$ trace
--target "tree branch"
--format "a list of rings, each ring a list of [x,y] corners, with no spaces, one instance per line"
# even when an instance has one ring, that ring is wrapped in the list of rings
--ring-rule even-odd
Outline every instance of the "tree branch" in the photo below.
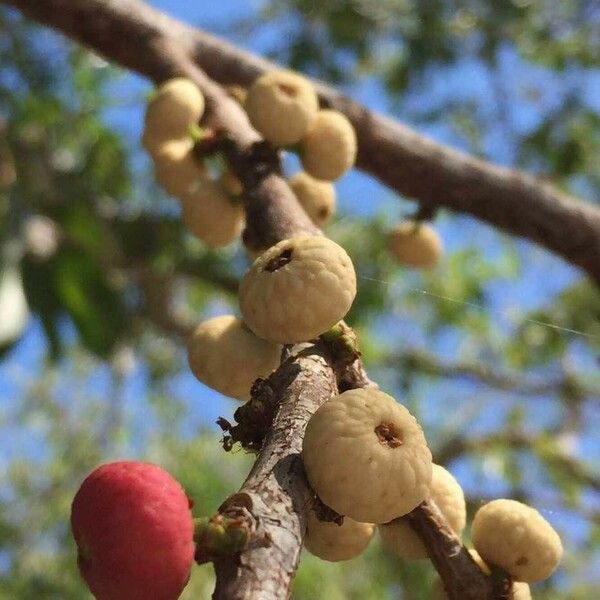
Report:
[[[450,600],[482,599],[491,598],[500,600],[502,595],[494,593],[494,588],[490,579],[480,576],[481,571],[472,558],[470,554],[462,545],[461,541],[450,528],[441,512],[433,502],[425,502],[405,517],[426,548],[432,562],[445,584],[446,591]],[[452,587],[448,586],[445,582],[453,582]],[[432,528],[431,523],[435,523],[436,527]]]
[[[507,232],[540,244],[587,272],[596,283],[600,284],[600,209],[563,193],[555,187],[523,172],[499,167],[439,144],[417,133],[399,122],[367,109],[325,85],[317,84],[322,104],[344,112],[353,123],[357,131],[359,152],[356,166],[400,193],[430,207],[442,207],[471,215]],[[16,7],[32,19],[58,29],[117,63],[157,82],[176,74],[194,75],[195,63],[219,83],[248,85],[256,76],[274,65],[211,35],[180,22],[136,0],[0,0]],[[249,145],[258,139],[250,134],[245,140]]]
[[[500,167],[437,143],[393,119],[369,110],[330,87],[316,83],[322,105],[342,112],[353,122],[358,138],[357,167],[403,195],[418,201],[430,211],[440,207],[471,215],[497,228],[540,244],[588,273],[596,283],[600,285],[600,209],[562,192],[556,187],[522,171]],[[219,83],[249,85],[258,74],[277,66],[203,31],[193,29],[189,31],[198,64]]]
[[[313,494],[307,483],[300,454],[305,427],[310,417],[322,403],[337,392],[335,375],[330,365],[327,350],[323,344],[303,344],[292,347],[290,359],[262,385],[260,394],[281,399],[274,422],[263,444],[263,449],[240,491],[229,498],[220,508],[220,512],[227,517],[243,517],[253,540],[250,546],[237,557],[215,562],[217,581],[214,597],[219,600],[274,600],[289,597],[292,580],[298,564],[306,526],[307,513],[313,501]]]
[[[434,377],[453,378],[462,377],[474,380],[479,383],[498,390],[507,391],[522,395],[538,396],[545,395],[559,395],[570,389],[576,390],[580,395],[596,400],[600,399],[600,390],[575,379],[574,375],[565,373],[558,377],[550,379],[546,377],[535,380],[524,379],[516,372],[497,370],[483,363],[461,361],[451,362],[442,362],[431,354],[416,349],[405,351],[389,360],[388,366],[414,371]]]

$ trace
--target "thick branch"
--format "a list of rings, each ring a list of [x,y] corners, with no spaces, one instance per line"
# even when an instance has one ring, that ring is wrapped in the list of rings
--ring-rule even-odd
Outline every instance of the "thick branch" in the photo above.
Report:
[[[569,196],[552,186],[522,172],[499,167],[436,143],[394,120],[366,109],[327,86],[318,84],[323,105],[341,110],[351,119],[357,131],[359,143],[358,167],[405,196],[413,198],[430,207],[442,207],[469,214],[505,231],[538,243],[585,270],[596,282],[600,284],[600,209]],[[177,21],[136,0],[0,0],[17,7],[32,19],[58,29],[117,63],[158,82],[178,72],[191,75],[190,70],[181,66],[195,62],[212,78],[221,83],[249,84],[258,74],[274,65],[211,35]],[[251,135],[245,142],[257,141]]]
[[[287,550],[285,558],[275,549],[275,579],[281,591],[287,594],[289,590],[280,579],[280,565],[297,565],[297,550],[288,544],[290,534],[302,546],[306,513],[313,499],[301,466],[290,479],[281,479],[275,474],[282,452],[293,452],[294,460],[298,459],[305,427],[312,413],[337,389],[331,378],[337,376],[338,384],[352,383],[355,388],[373,386],[359,361],[345,363],[331,355],[331,346],[326,354],[320,346],[304,345],[306,354],[313,359],[315,351],[326,360],[327,369],[314,370],[314,364],[299,364],[300,355],[293,355],[282,363],[281,367],[266,381],[255,387],[252,400],[236,412],[239,431],[233,434],[233,438],[247,448],[262,448],[259,458],[242,490],[227,501],[220,510],[226,518],[239,518],[245,515],[253,538],[258,540],[254,546],[241,554],[239,563],[229,560],[217,564],[218,581],[223,581],[216,598],[254,598],[247,590],[269,599],[274,578],[263,580],[261,567],[252,566],[245,561],[257,550],[268,554],[261,542],[264,538],[263,533],[256,530],[258,515],[270,521],[275,517],[278,525],[289,529],[283,539]],[[492,579],[484,576],[434,503],[427,500],[405,517],[423,541],[433,563],[445,583],[449,600],[501,600],[505,597]],[[259,502],[258,509],[246,506],[249,481],[254,487],[252,491],[275,500],[267,510]],[[311,369],[303,375],[309,379],[298,388],[309,394],[300,406],[292,390],[302,372],[297,369]],[[290,502],[294,503],[296,514],[287,513],[286,519],[279,516],[282,502],[285,509],[289,507]],[[278,478],[278,483],[273,489],[272,477]],[[332,371],[330,364],[334,364],[338,367]],[[291,473],[285,463],[286,475]],[[348,374],[355,369],[354,377]],[[271,421],[274,410],[277,416]]]
[[[298,565],[306,524],[307,512],[311,505],[313,495],[306,480],[300,455],[304,430],[310,417],[320,405],[337,392],[335,377],[323,345],[304,344],[293,347],[293,358],[267,380],[262,392],[282,399],[272,427],[264,442],[264,447],[247,479],[238,493],[229,498],[219,511],[227,517],[243,517],[251,534],[252,544],[236,558],[216,562],[217,586],[213,597],[222,600],[274,600],[289,597],[292,579]]]

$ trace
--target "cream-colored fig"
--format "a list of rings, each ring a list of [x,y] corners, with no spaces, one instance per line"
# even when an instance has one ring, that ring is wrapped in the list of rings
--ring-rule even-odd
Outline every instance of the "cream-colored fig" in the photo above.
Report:
[[[331,522],[320,521],[312,509],[308,514],[307,529],[304,543],[307,550],[312,554],[326,561],[335,562],[349,560],[361,554],[367,547],[374,533],[374,525],[355,521],[345,516],[341,525]]]
[[[148,105],[146,113],[143,141],[144,146],[152,153],[156,147],[162,145],[166,140],[181,139],[188,136],[192,125],[197,124],[204,112],[205,104],[204,96],[196,85],[191,80],[184,78],[174,78],[167,81],[157,88]]]
[[[263,253],[256,259],[241,281],[239,292],[240,307],[245,322],[258,336],[271,341],[285,344],[306,341],[316,338],[342,319],[348,311],[356,295],[356,277],[352,262],[345,250],[333,241],[321,236],[298,236],[280,242]]]
[[[434,463],[432,477],[428,499],[433,500],[454,532],[460,536],[466,524],[466,506],[463,492],[461,487],[452,474],[442,467]],[[384,545],[393,552],[405,559],[423,559],[428,557],[427,550],[407,521],[401,518],[379,526],[380,531]]]
[[[356,134],[351,123],[343,114],[333,110],[320,110],[302,141],[301,154],[302,165],[308,174],[318,179],[330,181],[335,181],[347,172],[354,164],[356,158],[357,146]]]
[[[203,383],[227,396],[244,401],[249,400],[252,384],[258,378],[267,376],[279,366],[281,351],[281,346],[266,341],[253,334],[245,325],[242,320],[232,315],[224,315],[207,320],[199,324],[188,341],[188,362],[195,377]]]
[[[531,600],[532,598],[530,589],[529,585],[525,582],[521,582],[515,581],[512,586],[512,593],[513,595],[512,600]]]
[[[400,223],[389,233],[388,240],[389,251],[397,262],[406,266],[418,268],[431,268],[437,264],[443,251],[443,244],[436,230],[428,224],[411,221],[405,221]]]
[[[562,545],[559,536],[550,524],[533,508],[519,502],[507,499],[498,499],[483,505],[477,512],[473,520],[471,533],[473,544],[485,562],[501,567],[517,581],[534,582],[548,578],[558,566],[562,555]]]
[[[302,455],[309,483],[323,502],[337,512],[360,522],[385,523],[410,512],[428,496],[432,473],[431,453],[426,443],[422,429],[408,410],[382,391],[368,388],[350,390],[325,402],[309,420],[304,437]]]
[[[219,179],[219,183],[228,195],[235,197],[241,196],[244,190],[243,186],[240,180],[229,170],[225,170],[221,175]]]
[[[321,228],[328,223],[335,212],[336,200],[335,187],[329,182],[316,179],[304,172],[299,172],[289,180],[289,184],[295,195],[307,214],[316,226]]]
[[[531,594],[528,583],[523,582],[513,582],[512,587],[512,600],[531,600]],[[433,584],[431,596],[432,600],[448,600],[448,597],[445,591],[442,580],[438,577]],[[491,572],[489,568],[481,558],[476,550],[470,549],[469,552],[474,560],[485,575],[489,576]]]
[[[153,155],[156,180],[167,193],[178,198],[191,193],[202,183],[207,180],[207,171],[205,167],[193,154],[193,142],[188,139],[182,139],[167,142],[156,148]]]
[[[288,146],[298,143],[306,134],[318,111],[318,100],[315,92],[310,82],[300,75],[290,71],[282,70],[277,70],[266,73],[258,78],[249,89],[245,99],[245,108],[252,124],[263,136],[267,140],[276,146]]]
[[[220,247],[228,245],[240,235],[244,225],[244,212],[241,204],[232,202],[217,183],[206,179],[193,193],[181,197],[182,217],[184,223],[191,233],[211,247]]]

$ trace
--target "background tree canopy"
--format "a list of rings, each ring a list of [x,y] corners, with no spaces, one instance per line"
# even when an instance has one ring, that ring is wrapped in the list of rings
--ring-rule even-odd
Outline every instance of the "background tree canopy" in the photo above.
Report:
[[[69,503],[83,476],[99,462],[124,456],[153,460],[173,472],[196,500],[197,514],[210,514],[240,484],[252,461],[242,451],[224,457],[214,423],[219,414],[229,419],[236,405],[193,380],[186,364],[182,336],[197,320],[237,309],[237,282],[249,264],[241,244],[214,252],[184,232],[175,202],[158,189],[139,141],[148,84],[6,8],[0,8],[0,496],[0,598],[88,598],[76,571],[75,552],[68,528]],[[435,217],[447,250],[441,265],[427,274],[397,267],[385,252],[385,233],[393,221],[416,211],[416,204],[396,196],[357,172],[337,184],[340,212],[326,233],[348,250],[358,270],[359,292],[348,321],[358,332],[370,376],[403,401],[424,426],[435,459],[456,474],[468,497],[470,515],[481,502],[500,495],[524,500],[538,508],[560,533],[566,548],[563,566],[552,579],[534,588],[535,598],[592,599],[600,583],[600,373],[600,292],[582,273],[539,247],[501,233],[466,216],[443,211]],[[236,0],[209,7],[163,0],[151,3],[277,61],[336,84],[368,106],[391,114],[438,140],[503,165],[516,166],[550,179],[590,202],[600,204],[600,9],[595,1],[391,0],[266,0],[255,6]],[[377,540],[364,556],[344,564],[328,564],[306,554],[296,578],[294,598],[427,599],[434,572],[428,561],[403,563],[385,552]],[[184,598],[210,598],[213,567],[196,567]],[[295,157],[285,158],[289,174],[298,168]]]

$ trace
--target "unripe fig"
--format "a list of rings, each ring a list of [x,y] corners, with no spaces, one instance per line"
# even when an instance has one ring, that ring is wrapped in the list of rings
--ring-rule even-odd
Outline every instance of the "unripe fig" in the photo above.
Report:
[[[183,221],[190,232],[211,247],[220,247],[228,245],[240,235],[244,225],[244,212],[241,204],[233,203],[218,184],[207,179],[193,193],[180,197]]]
[[[314,119],[318,109],[318,100],[315,92],[310,82],[300,75],[290,71],[282,70],[277,70],[266,73],[258,78],[249,89],[246,96],[244,105],[252,124],[263,136],[267,140],[276,146],[288,146],[298,143],[303,137]]]
[[[388,239],[388,248],[395,260],[402,265],[418,268],[430,268],[437,264],[441,256],[443,248],[442,241],[434,228],[425,223],[418,223],[414,221],[406,221],[397,225],[390,233]]]
[[[360,522],[385,523],[410,512],[428,496],[432,473],[431,455],[421,428],[409,411],[384,392],[371,388],[349,390],[325,402],[309,420],[304,437],[302,455],[309,483],[323,502],[337,512]]]
[[[483,505],[477,512],[473,520],[471,533],[473,544],[485,562],[502,568],[517,581],[534,582],[548,578],[557,568],[562,555],[562,546],[560,538],[554,529],[541,515],[537,510],[519,502],[507,499],[498,499]]]
[[[514,581],[512,587],[512,593],[513,595],[512,600],[531,600],[532,598],[530,589],[529,585],[525,582]]]
[[[348,171],[354,164],[356,158],[357,146],[356,135],[353,127],[349,120],[341,113],[333,110],[320,110],[302,141],[301,156],[302,165],[307,173],[313,177],[321,180],[334,181],[338,179]]]
[[[306,549],[312,554],[326,561],[335,562],[349,560],[361,554],[367,547],[374,533],[374,525],[355,521],[345,516],[341,525],[331,522],[320,521],[312,510],[308,514],[307,530],[304,542]]]
[[[444,516],[454,532],[460,537],[466,523],[466,506],[463,491],[456,479],[445,469],[434,463],[430,488],[429,499],[433,500]],[[405,559],[423,559],[428,557],[427,550],[417,535],[406,520],[400,518],[380,526],[380,531],[384,545],[393,552]]]
[[[204,97],[200,90],[191,80],[184,78],[173,78],[159,86],[152,97],[147,108],[143,140],[144,146],[151,152],[167,140],[180,139],[188,137],[191,125],[197,124],[204,112],[205,104]]]
[[[242,320],[232,315],[225,315],[212,318],[199,324],[188,341],[188,360],[191,370],[198,380],[227,396],[244,401],[249,400],[251,387],[256,379],[268,376],[280,364],[281,346],[259,338],[246,327]]]
[[[290,179],[289,184],[292,190],[305,211],[316,226],[320,228],[327,224],[335,212],[336,200],[335,187],[329,182],[316,179],[304,172],[300,172]]]
[[[242,279],[239,290],[239,302],[244,321],[258,336],[271,341],[284,344],[306,341],[316,338],[342,319],[348,311],[356,295],[356,278],[352,262],[344,249],[334,242],[322,236],[298,236],[278,243],[259,256]]]
[[[184,139],[167,142],[156,148],[153,155],[154,159],[155,173],[157,181],[166,192],[172,196],[179,198],[194,191],[201,183],[207,180],[207,170],[193,154],[193,144],[191,140]]]

